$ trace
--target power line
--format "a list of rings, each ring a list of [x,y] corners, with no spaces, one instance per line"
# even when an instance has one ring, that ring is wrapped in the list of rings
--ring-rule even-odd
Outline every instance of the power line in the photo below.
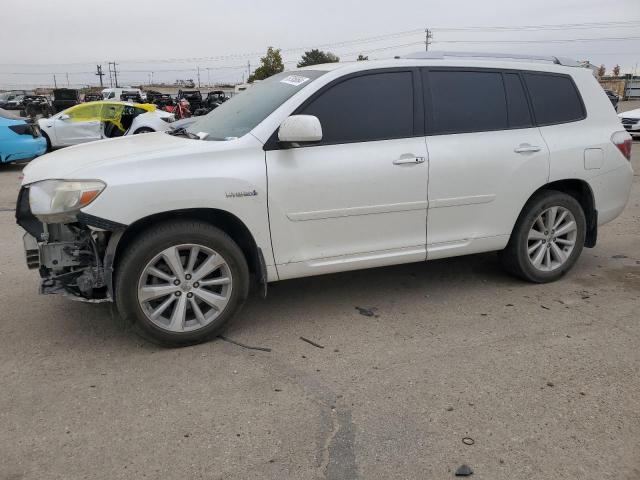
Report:
[[[428,30],[440,32],[453,32],[470,31],[482,32],[501,31],[516,31],[525,30],[529,31],[544,30],[555,30],[597,28],[627,28],[640,26],[640,20],[625,21],[594,22],[586,23],[554,24],[508,26],[477,26],[455,27],[432,27]],[[318,44],[298,47],[282,48],[282,53],[289,53],[316,48],[340,48],[362,44],[373,43],[394,38],[424,34],[424,28],[394,32],[386,34],[328,43]],[[163,59],[137,59],[121,60],[120,64],[151,63],[190,63],[210,61],[219,61],[236,58],[244,58],[261,56],[265,52],[246,52],[215,56]],[[76,63],[44,64],[38,64],[42,66],[64,66],[93,64],[93,62],[74,62]],[[34,64],[4,64],[14,66],[34,66]]]
[[[533,30],[558,30],[575,29],[598,28],[628,28],[640,25],[640,21],[636,20],[630,21],[591,22],[580,23],[560,24],[527,25],[513,26],[477,26],[455,27],[433,27],[432,30],[443,32],[476,31],[510,31]]]
[[[636,40],[640,40],[640,36],[632,36],[628,37],[611,37],[589,38],[563,39],[526,40],[439,40],[434,43],[450,43],[469,44],[486,43],[490,44],[499,43],[515,43],[519,44],[538,43],[556,43],[579,42],[606,41],[617,41]]]

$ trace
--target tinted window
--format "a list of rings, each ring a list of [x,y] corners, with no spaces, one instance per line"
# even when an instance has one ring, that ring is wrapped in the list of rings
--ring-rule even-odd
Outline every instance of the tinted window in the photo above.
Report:
[[[321,94],[303,109],[301,113],[318,116],[323,130],[322,144],[357,142],[409,137],[413,135],[414,110],[413,93],[413,81],[411,72],[389,72],[361,76],[348,79],[337,84]]]
[[[443,134],[508,129],[506,101],[501,73],[488,72],[440,71],[430,71],[428,75],[431,89],[431,103],[434,117],[432,133]]]
[[[528,104],[522,83],[518,74],[510,73],[504,74],[504,82],[507,99],[508,119],[510,128],[518,128],[531,127],[533,124]]]
[[[580,97],[570,77],[566,76],[542,74],[525,73],[524,76],[531,99],[534,113],[538,125],[543,125],[575,121],[585,117]]]

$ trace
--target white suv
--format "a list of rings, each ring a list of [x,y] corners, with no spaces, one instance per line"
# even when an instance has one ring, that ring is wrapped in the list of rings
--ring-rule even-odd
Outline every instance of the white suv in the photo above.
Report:
[[[575,264],[583,248],[595,246],[598,226],[614,219],[624,208],[632,185],[631,137],[622,127],[609,100],[589,70],[570,66],[555,58],[481,58],[428,53],[393,60],[319,65],[276,75],[241,93],[185,129],[96,142],[48,154],[27,165],[17,207],[18,222],[26,231],[25,246],[29,267],[40,269],[43,293],[59,293],[85,301],[115,301],[121,315],[131,320],[146,337],[169,345],[184,345],[210,338],[239,310],[253,281],[266,293],[267,282],[299,277],[499,250],[508,271],[531,282],[556,281]]]

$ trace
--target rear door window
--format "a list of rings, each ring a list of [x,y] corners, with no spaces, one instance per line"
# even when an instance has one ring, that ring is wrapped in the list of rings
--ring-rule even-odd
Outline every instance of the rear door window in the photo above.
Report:
[[[536,122],[539,126],[578,121],[586,117],[583,105],[579,94],[571,78],[566,75],[539,73],[524,73],[524,77],[531,100]]]
[[[430,90],[430,98],[425,98],[425,103],[431,106],[433,116],[431,134],[447,134],[508,129],[507,105],[501,72],[465,71],[448,71],[432,70],[427,73]]]

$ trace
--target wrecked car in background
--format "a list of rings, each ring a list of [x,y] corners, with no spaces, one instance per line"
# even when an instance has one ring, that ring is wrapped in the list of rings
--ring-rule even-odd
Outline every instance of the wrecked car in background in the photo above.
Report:
[[[154,105],[104,101],[99,101],[80,104],[63,111],[47,119],[40,119],[38,122],[48,144],[49,148],[69,146],[107,138],[122,136],[126,134],[136,134],[170,130],[169,124],[175,119],[172,114],[157,109]]]
[[[47,146],[46,140],[42,137],[39,127],[35,124],[8,111],[0,109],[0,163],[9,163],[17,161],[27,161],[45,153]]]
[[[52,105],[48,97],[44,95],[25,95],[22,101],[22,108],[21,113],[28,117],[35,118],[38,116],[48,117],[55,113]]]
[[[53,100],[52,104],[55,113],[59,112],[80,103],[80,94],[78,90],[75,89],[63,88],[53,90]]]
[[[99,101],[103,100],[103,97],[101,93],[97,92],[87,92],[89,93],[85,93],[83,101],[86,102]]]

